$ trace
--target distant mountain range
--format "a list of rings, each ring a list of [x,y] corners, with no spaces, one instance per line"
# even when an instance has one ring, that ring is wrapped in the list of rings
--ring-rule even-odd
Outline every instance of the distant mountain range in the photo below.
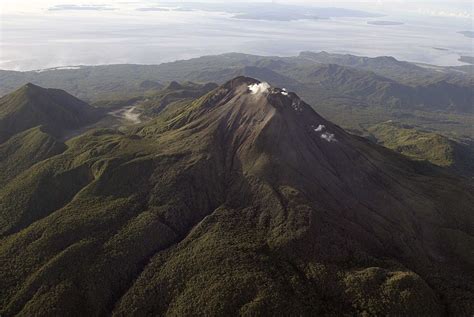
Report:
[[[318,111],[331,120],[355,133],[365,134],[365,127],[388,120],[394,120],[444,134],[448,133],[450,137],[474,137],[472,126],[474,122],[473,107],[474,72],[471,66],[445,67],[408,63],[389,57],[379,57],[373,58],[342,54],[304,52],[294,57],[268,57],[233,53],[155,65],[117,65],[72,67],[79,69],[44,70],[40,72],[22,72],[0,71],[0,93],[5,94],[28,82],[43,86],[63,89],[91,103],[128,100],[158,91],[173,81],[183,82],[188,81],[205,84],[211,82],[221,84],[237,76],[247,76],[259,79],[280,87],[285,87],[298,93]]]
[[[418,65],[411,63],[399,61],[391,57],[380,57],[372,58],[338,54],[303,52],[298,57],[268,57],[234,53],[212,56],[207,56],[194,59],[156,65],[116,65],[94,66],[78,66],[66,68],[26,72],[0,71],[0,94],[5,94],[28,82],[32,82],[44,86],[52,86],[72,92],[84,99],[91,101],[118,96],[129,95],[135,93],[142,93],[151,87],[146,84],[162,85],[167,82],[174,81],[216,82],[222,83],[232,78],[235,73],[245,71],[245,67],[258,67],[260,71],[269,73],[261,76],[278,76],[286,81],[290,80],[303,81],[297,79],[301,74],[301,70],[316,69],[326,64],[334,64],[368,72],[367,76],[374,74],[396,81],[401,84],[411,86],[421,86],[441,82],[446,82],[470,87],[473,83],[474,74],[470,69],[461,67],[442,67],[426,65]]]
[[[62,91],[41,88],[30,84],[2,98],[0,113],[11,120],[0,122],[6,141],[0,141],[0,316],[27,315],[137,315],[319,315],[468,316],[474,309],[474,253],[474,190],[471,180],[453,175],[450,170],[426,162],[415,161],[361,137],[353,135],[319,115],[293,91],[241,75],[221,85],[170,82],[166,87],[151,82],[133,87],[147,90],[140,98],[96,103],[96,109]],[[325,65],[299,69],[302,84],[309,80],[320,89],[341,85],[346,92],[372,91],[373,85],[401,85],[393,80],[342,65]],[[131,105],[143,112],[143,122],[90,129],[64,142],[54,135],[98,121],[108,119],[107,111]],[[285,60],[257,60],[258,65],[238,67],[236,72],[263,72],[279,81],[285,81]],[[376,139],[389,143],[384,131],[389,127],[380,126],[370,130]],[[406,142],[407,155],[417,152]],[[343,78],[358,78],[358,82],[346,82]],[[231,66],[218,75],[226,77]],[[211,67],[202,72],[215,72]]]

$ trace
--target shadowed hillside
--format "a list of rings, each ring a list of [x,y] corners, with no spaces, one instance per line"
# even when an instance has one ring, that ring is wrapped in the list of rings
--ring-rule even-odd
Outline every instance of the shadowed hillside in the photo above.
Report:
[[[86,103],[61,90],[55,89],[45,89],[32,84],[27,84],[14,92],[0,99],[0,143],[6,140],[11,136],[34,127],[42,126],[47,132],[59,137],[64,131],[75,129],[90,123],[99,118],[99,113]]]
[[[0,314],[5,315],[266,315],[467,315],[474,310],[473,265],[474,233],[473,188],[462,180],[348,133],[319,115],[295,94],[251,78],[237,77],[199,98],[174,107],[166,107],[151,121],[122,130],[104,129],[92,130],[67,142],[67,150],[38,163],[17,176],[0,190]]]

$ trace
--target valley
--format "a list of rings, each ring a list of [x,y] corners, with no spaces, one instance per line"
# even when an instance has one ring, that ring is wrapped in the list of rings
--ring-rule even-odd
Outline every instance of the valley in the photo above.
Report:
[[[124,123],[136,124],[141,123],[140,117],[140,113],[138,112],[136,104],[132,106],[129,106],[116,110],[109,112],[108,114],[114,117],[119,119]]]

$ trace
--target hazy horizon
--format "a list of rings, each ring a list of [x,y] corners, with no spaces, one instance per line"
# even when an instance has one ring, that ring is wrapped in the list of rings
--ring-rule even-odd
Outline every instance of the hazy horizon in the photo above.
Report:
[[[218,1],[132,1],[115,3],[111,1],[83,1],[79,4],[70,4],[63,1],[43,0],[28,5],[25,0],[15,1],[8,0],[1,3],[0,52],[0,69],[15,70],[31,70],[72,65],[131,64],[155,64],[207,55],[236,52],[260,55],[292,56],[306,50],[372,56],[388,55],[402,60],[439,65],[463,65],[458,60],[461,55],[473,56],[473,39],[457,33],[461,31],[472,31],[472,4],[467,1],[454,1],[448,5],[438,1],[418,1],[412,2],[400,0],[380,1],[269,1],[259,4],[236,1],[229,3]],[[302,12],[300,5],[315,12],[311,18],[300,19]],[[349,16],[343,9],[363,11]],[[388,21],[395,25],[372,25],[379,21]],[[320,8],[340,8],[327,13]],[[295,17],[287,21],[274,19],[284,19],[286,15]]]

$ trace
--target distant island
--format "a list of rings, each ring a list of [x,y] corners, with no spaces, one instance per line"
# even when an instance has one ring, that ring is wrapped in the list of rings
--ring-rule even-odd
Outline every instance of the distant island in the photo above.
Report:
[[[469,38],[474,38],[474,31],[462,31],[458,32],[458,33],[463,35]]]
[[[449,51],[449,49],[445,48],[437,47],[433,47],[433,49],[440,51]]]
[[[166,8],[152,7],[145,7],[143,8],[137,8],[136,11],[142,11],[147,12],[149,11],[153,11],[157,12],[155,11],[166,12],[171,10]]]
[[[265,12],[263,13],[256,12],[252,13],[248,13],[240,14],[233,16],[233,18],[238,19],[256,20],[277,21],[283,21],[304,20],[311,20],[328,19],[326,18],[321,18],[317,16],[307,15],[298,13],[276,12]]]
[[[195,11],[195,9],[184,7],[179,7],[181,8],[177,8],[172,11],[186,12],[190,12]]]
[[[474,56],[461,56],[458,60],[458,61],[470,64],[474,64]]]
[[[379,20],[381,21],[368,21],[367,24],[373,25],[386,26],[397,25],[401,25],[405,24],[403,22],[391,21],[385,21]]]
[[[308,20],[314,20],[346,17],[361,18],[379,18],[384,16],[380,14],[350,9],[327,7],[297,6],[273,3],[271,6],[266,3],[211,3],[189,2],[189,1],[179,5],[179,9],[174,8],[177,3],[169,2],[160,4],[160,7],[166,7],[173,11],[194,11],[217,12],[223,12],[232,14],[232,18],[237,19],[271,21],[285,21]]]

